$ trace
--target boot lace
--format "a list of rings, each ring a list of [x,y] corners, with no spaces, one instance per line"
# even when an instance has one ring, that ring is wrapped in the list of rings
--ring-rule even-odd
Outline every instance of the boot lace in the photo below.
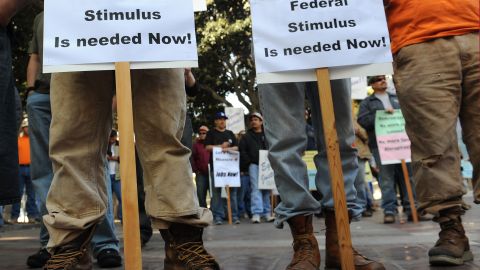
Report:
[[[69,269],[69,267],[78,264],[80,258],[84,255],[85,251],[86,250],[81,250],[79,251],[74,251],[61,253],[53,255],[47,262],[45,269],[49,270],[64,269]]]
[[[178,254],[177,258],[182,261],[192,269],[202,269],[198,267],[215,266],[215,260],[205,249],[202,242],[187,242],[180,245],[176,246],[176,251],[177,249]]]
[[[291,266],[293,266],[301,262],[310,260],[314,255],[314,251],[313,246],[309,238],[309,236],[304,236],[298,237],[298,235],[293,243],[293,247],[295,252],[294,257],[294,261],[292,261]]]

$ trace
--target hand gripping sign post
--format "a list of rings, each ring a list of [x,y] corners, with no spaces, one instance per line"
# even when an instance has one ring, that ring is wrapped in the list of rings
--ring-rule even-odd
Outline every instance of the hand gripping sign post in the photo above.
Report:
[[[405,121],[400,110],[395,110],[392,114],[382,110],[376,111],[375,128],[376,138],[382,165],[395,164],[401,164],[412,213],[414,223],[418,223],[418,215],[416,209],[412,188],[410,182],[406,161],[410,161],[411,155],[410,146],[411,144],[405,130]]]
[[[341,258],[342,269],[347,270],[354,269],[349,224],[337,135],[334,118],[330,80],[344,78],[377,74],[385,74],[391,72],[391,55],[389,47],[389,37],[382,2],[377,0],[251,0],[254,48],[257,76],[258,83],[317,81],[327,150],[327,155],[331,177]]]
[[[45,0],[44,72],[54,72],[108,70],[115,70],[119,123],[119,129],[122,139],[120,150],[121,159],[120,170],[122,181],[124,243],[125,269],[137,270],[142,268],[136,178],[130,69],[197,67],[197,58],[192,0],[161,1],[141,0],[119,0],[115,1],[101,0],[79,0],[73,1]]]

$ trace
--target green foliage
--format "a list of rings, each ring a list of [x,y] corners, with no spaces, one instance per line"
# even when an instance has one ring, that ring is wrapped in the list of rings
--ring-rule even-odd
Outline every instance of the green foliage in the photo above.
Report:
[[[240,102],[251,111],[259,109],[255,79],[255,72],[251,46],[252,32],[251,28],[250,7],[247,0],[230,1],[226,0],[209,0],[208,5],[208,11],[196,13],[196,23],[199,60],[199,68],[193,70],[201,87],[201,92],[189,104],[189,108],[194,111],[196,117],[193,122],[195,128],[202,124],[207,124],[211,125],[213,116],[215,112],[226,106],[232,106],[225,99],[226,95],[230,93],[236,94]]]
[[[15,83],[23,102],[25,102],[26,96],[26,73],[28,61],[28,49],[30,40],[31,40],[33,28],[33,22],[35,17],[43,8],[43,3],[37,2],[26,7],[13,18],[9,26],[12,31],[12,43],[13,41],[12,51],[13,69],[15,77]]]

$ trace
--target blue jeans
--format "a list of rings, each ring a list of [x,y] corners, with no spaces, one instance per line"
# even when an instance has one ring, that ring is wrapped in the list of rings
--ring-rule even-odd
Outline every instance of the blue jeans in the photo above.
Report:
[[[225,198],[221,198],[221,188],[215,188],[215,178],[213,172],[214,171],[210,171],[212,178],[212,190],[211,207],[214,219],[215,220],[226,220],[227,203]],[[237,200],[237,193],[240,188],[230,187],[230,201],[232,213],[232,219],[239,219]]]
[[[46,207],[46,199],[53,177],[53,173],[52,164],[49,157],[48,147],[49,145],[49,131],[51,119],[50,98],[50,94],[41,94],[33,91],[27,98],[27,111],[29,119],[29,129],[31,153],[31,178],[36,195],[39,202],[40,214],[43,216],[48,214]],[[115,234],[115,227],[113,219],[112,195],[110,184],[110,178],[106,176],[108,199],[108,207],[105,218],[97,227],[94,235],[92,241],[94,256],[97,256],[101,250],[109,248],[119,251],[119,241]],[[49,234],[42,220],[40,232],[40,245],[45,248],[49,240]]]
[[[21,191],[25,190],[25,194],[27,195],[26,208],[27,216],[31,219],[39,218],[40,216],[39,209],[36,202],[35,193],[30,176],[30,167],[27,165],[20,165],[20,181],[19,186]],[[19,217],[20,213],[20,207],[21,207],[20,203],[16,203],[12,205],[11,216],[12,219],[15,220]]]
[[[328,166],[321,116],[318,92],[314,83],[299,83],[259,84],[260,105],[264,115],[264,124],[266,137],[269,145],[269,159],[275,175],[275,182],[280,194],[281,202],[275,210],[276,215],[275,225],[279,228],[283,227],[283,222],[296,215],[311,214],[318,212],[323,208],[334,209],[333,197]],[[335,80],[331,82],[334,107],[345,186],[347,206],[353,217],[359,216],[362,210],[356,202],[356,193],[354,182],[358,169],[356,150],[352,145],[354,141],[354,133],[351,113],[350,86],[350,80]],[[305,94],[311,102],[312,117],[318,152],[314,159],[317,169],[316,186],[323,196],[322,201],[318,202],[312,195],[308,187],[308,176],[306,166],[302,159],[302,155],[306,148],[307,137],[304,117],[305,109]]]
[[[196,176],[195,180],[196,184],[197,195],[200,207],[208,208],[207,207],[207,201],[206,203],[207,192],[209,188],[209,180],[208,172],[205,176],[205,174],[197,173]]]
[[[366,160],[359,158],[358,159],[358,166],[359,168],[357,176],[355,179],[355,188],[357,192],[357,203],[362,209],[364,212],[367,208],[368,200],[368,196],[366,188],[365,176],[365,172]]]
[[[12,70],[11,47],[9,38],[5,27],[0,26],[0,205],[5,205],[19,202],[21,198],[21,194],[18,183],[19,171],[18,160],[17,133],[18,129],[16,121],[16,107],[15,96],[14,79]]]
[[[249,169],[251,192],[251,213],[256,214],[262,216],[270,215],[271,211],[270,199],[270,195],[271,191],[269,190],[261,190],[258,188],[259,166],[256,164],[250,164]]]
[[[403,208],[406,214],[411,214],[411,209],[410,204],[403,175],[401,164],[381,165],[381,162],[378,148],[373,148],[372,152],[376,162],[380,170],[379,172],[378,179],[379,184],[382,194],[382,207],[384,211],[384,214],[397,214],[397,194],[396,183],[398,182],[399,186],[401,190]],[[415,193],[413,189],[414,186],[411,175],[411,171],[409,168],[410,180],[413,194],[415,199]],[[409,167],[409,164],[406,165]]]
[[[121,182],[120,180],[116,180],[116,175],[114,174],[110,174],[110,178],[112,191],[115,195],[118,201],[117,216],[120,220],[123,220],[122,209],[122,203],[121,186]]]
[[[3,206],[0,206],[0,226],[3,226],[4,225],[3,212]]]
[[[237,194],[237,200],[239,215],[242,216],[246,213],[248,216],[252,216],[251,209],[251,200],[250,196],[251,192],[250,181],[250,176],[246,174],[242,174],[241,177],[241,186]]]

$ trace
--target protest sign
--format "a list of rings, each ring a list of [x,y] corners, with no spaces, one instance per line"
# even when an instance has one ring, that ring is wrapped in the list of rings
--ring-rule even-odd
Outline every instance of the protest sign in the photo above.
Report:
[[[409,162],[411,158],[410,141],[405,130],[405,121],[400,110],[397,110],[393,113],[388,113],[382,110],[376,111],[375,128],[376,138],[382,165],[391,164],[400,164],[402,159]]]
[[[365,77],[352,77],[351,80],[351,85],[352,83],[351,90],[351,99],[354,100],[362,100],[366,98],[367,96],[367,78]]]
[[[213,167],[214,179],[215,187],[223,187],[227,186],[232,187],[240,187],[240,171],[239,162],[240,156],[238,151],[222,151],[222,148],[218,147],[213,147]]]
[[[382,2],[375,0],[339,0],[335,1],[313,0],[267,0],[251,0],[254,50],[257,74],[305,70],[311,70],[322,67],[336,67],[388,63],[392,61],[390,49],[389,38],[384,9]],[[385,74],[385,70],[377,70],[371,74]],[[351,77],[351,74],[345,74],[344,78]],[[312,80],[316,80],[313,75]]]
[[[240,133],[241,131],[245,131],[244,110],[241,108],[226,107],[225,109],[225,113],[228,118],[226,128],[236,134]]]
[[[302,158],[303,160],[306,164],[308,173],[308,177],[309,181],[308,186],[310,191],[316,190],[315,178],[316,176],[317,170],[315,165],[314,160],[315,155],[317,155],[318,151],[305,151],[305,153],[303,157]]]
[[[276,189],[276,187],[274,179],[274,173],[272,168],[268,159],[268,151],[266,150],[260,150],[259,153],[259,169],[258,184],[258,188],[261,190],[265,189],[268,190],[272,190]]]
[[[47,0],[45,6],[44,72],[80,71],[89,70],[114,70],[114,62],[132,62],[131,68],[165,68],[197,66],[197,55],[192,0],[162,1],[138,0],[134,1],[126,0],[109,1],[105,0],[83,0],[79,1]]]

